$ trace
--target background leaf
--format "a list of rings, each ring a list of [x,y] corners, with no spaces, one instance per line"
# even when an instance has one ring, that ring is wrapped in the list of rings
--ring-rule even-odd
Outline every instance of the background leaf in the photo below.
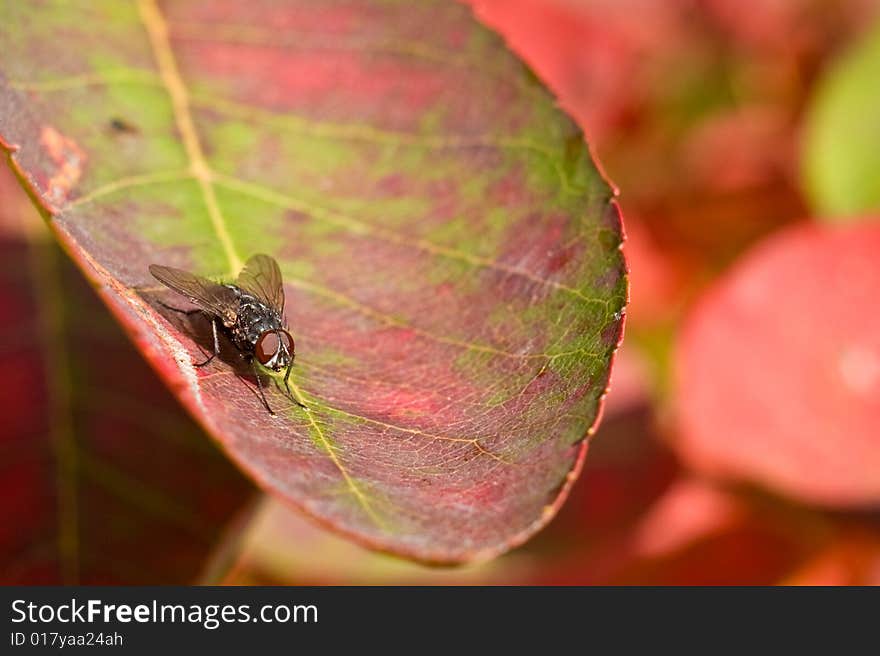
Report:
[[[703,296],[681,332],[676,358],[677,402],[680,434],[675,444],[687,461],[703,470],[727,477],[750,480],[804,501],[834,506],[873,505],[880,500],[880,316],[880,270],[876,265],[880,244],[880,225],[867,222],[844,227],[806,225],[790,228],[761,244]]]
[[[830,221],[853,220],[868,212],[880,209],[880,91],[877,84],[880,73],[880,22],[828,68],[817,87],[808,112],[803,149],[803,171],[806,190],[816,215]]]
[[[477,25],[466,8],[447,1],[321,3],[226,0],[162,5],[146,1],[11,6],[0,33],[5,45],[0,134],[61,241],[104,294],[149,359],[200,422],[259,483],[319,520],[371,546],[426,560],[457,561],[488,557],[524,540],[552,517],[574,479],[608,379],[610,360],[620,338],[626,291],[619,216],[611,191],[591,161],[580,131],[558,111],[552,98],[494,35]],[[201,357],[189,328],[158,313],[147,264],[157,262],[230,278],[250,254],[262,251],[279,259],[287,285],[288,312],[299,350],[293,383],[312,411],[304,413],[273,392],[269,400],[283,412],[271,418],[225,362],[197,371],[190,362]]]
[[[0,581],[4,584],[158,584],[191,583],[210,571],[215,542],[233,518],[253,497],[253,488],[211,444],[144,363],[115,322],[51,238],[34,209],[9,172],[0,170],[0,290],[3,336],[0,352],[0,395],[3,502],[0,506]]]

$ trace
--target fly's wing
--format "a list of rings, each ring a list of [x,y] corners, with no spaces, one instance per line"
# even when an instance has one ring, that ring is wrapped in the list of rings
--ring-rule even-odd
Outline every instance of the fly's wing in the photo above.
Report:
[[[236,292],[228,287],[216,283],[200,276],[175,268],[153,264],[148,267],[152,275],[164,285],[187,298],[202,309],[220,318],[227,327],[235,323],[239,304]]]
[[[273,258],[264,254],[256,254],[248,259],[238,277],[237,283],[238,287],[247,292],[252,294],[277,311],[279,315],[283,314],[285,299],[281,273],[279,266]]]

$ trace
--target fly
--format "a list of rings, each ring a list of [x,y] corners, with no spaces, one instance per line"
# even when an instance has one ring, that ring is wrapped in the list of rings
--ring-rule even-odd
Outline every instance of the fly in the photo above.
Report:
[[[219,353],[218,326],[229,338],[240,354],[250,365],[255,376],[262,404],[271,415],[275,415],[266,399],[257,364],[276,372],[285,370],[284,383],[289,398],[305,410],[306,406],[294,397],[290,390],[289,379],[295,356],[295,346],[293,338],[288,331],[284,314],[285,299],[281,273],[277,262],[269,255],[257,254],[248,259],[234,284],[221,284],[183,270],[154,264],[149,265],[150,273],[160,282],[196,305],[197,309],[183,310],[165,305],[169,309],[188,315],[202,311],[211,320],[214,350],[208,358],[193,366],[202,367],[213,361]]]

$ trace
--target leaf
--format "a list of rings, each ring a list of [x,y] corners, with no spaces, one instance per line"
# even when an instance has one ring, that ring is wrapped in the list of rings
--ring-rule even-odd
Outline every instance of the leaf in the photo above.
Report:
[[[802,162],[804,183],[816,215],[833,222],[857,220],[863,214],[880,209],[880,177],[876,174],[880,166],[880,89],[876,83],[880,73],[880,22],[865,35],[826,71],[816,90],[809,107],[804,140]]]
[[[880,318],[877,301],[880,296],[880,225],[864,223],[837,228],[809,225],[791,228],[762,243],[709,291],[693,311],[681,334],[676,357],[678,414],[681,435],[676,447],[689,463],[717,475],[756,482],[771,489],[808,502],[832,506],[872,505],[880,501]]]
[[[59,238],[89,277],[106,289],[106,297],[148,358],[200,423],[259,484],[319,521],[367,545],[422,560],[456,562],[489,557],[525,540],[553,517],[576,476],[607,383],[612,355],[620,339],[626,292],[619,214],[611,190],[592,162],[580,131],[556,109],[553,99],[493,34],[477,25],[466,8],[451,2],[270,2],[121,3],[108,1],[73,6],[56,2],[6,10],[0,135]],[[197,370],[196,332],[155,303],[161,297],[146,268],[154,262],[231,280],[247,256],[263,251],[278,259],[285,279],[288,315],[299,353],[290,382],[310,408],[302,412],[269,384],[277,419],[268,415],[226,359]]]
[[[0,581],[4,584],[189,584],[210,569],[215,543],[231,520],[250,500],[252,487],[217,451],[152,374],[105,309],[57,247],[11,175],[0,170],[0,305],[3,315],[3,345],[0,354],[0,412],[2,416],[3,484],[0,508]]]

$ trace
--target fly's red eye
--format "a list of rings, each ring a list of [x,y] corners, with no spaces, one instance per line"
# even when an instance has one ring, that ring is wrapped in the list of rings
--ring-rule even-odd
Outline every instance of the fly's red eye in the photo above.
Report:
[[[258,361],[264,366],[273,359],[278,351],[280,344],[279,335],[273,331],[266,331],[261,335],[256,344],[255,349],[255,354]]]
[[[278,334],[287,352],[293,355],[294,351],[294,340],[288,332],[283,330],[279,330]]]

